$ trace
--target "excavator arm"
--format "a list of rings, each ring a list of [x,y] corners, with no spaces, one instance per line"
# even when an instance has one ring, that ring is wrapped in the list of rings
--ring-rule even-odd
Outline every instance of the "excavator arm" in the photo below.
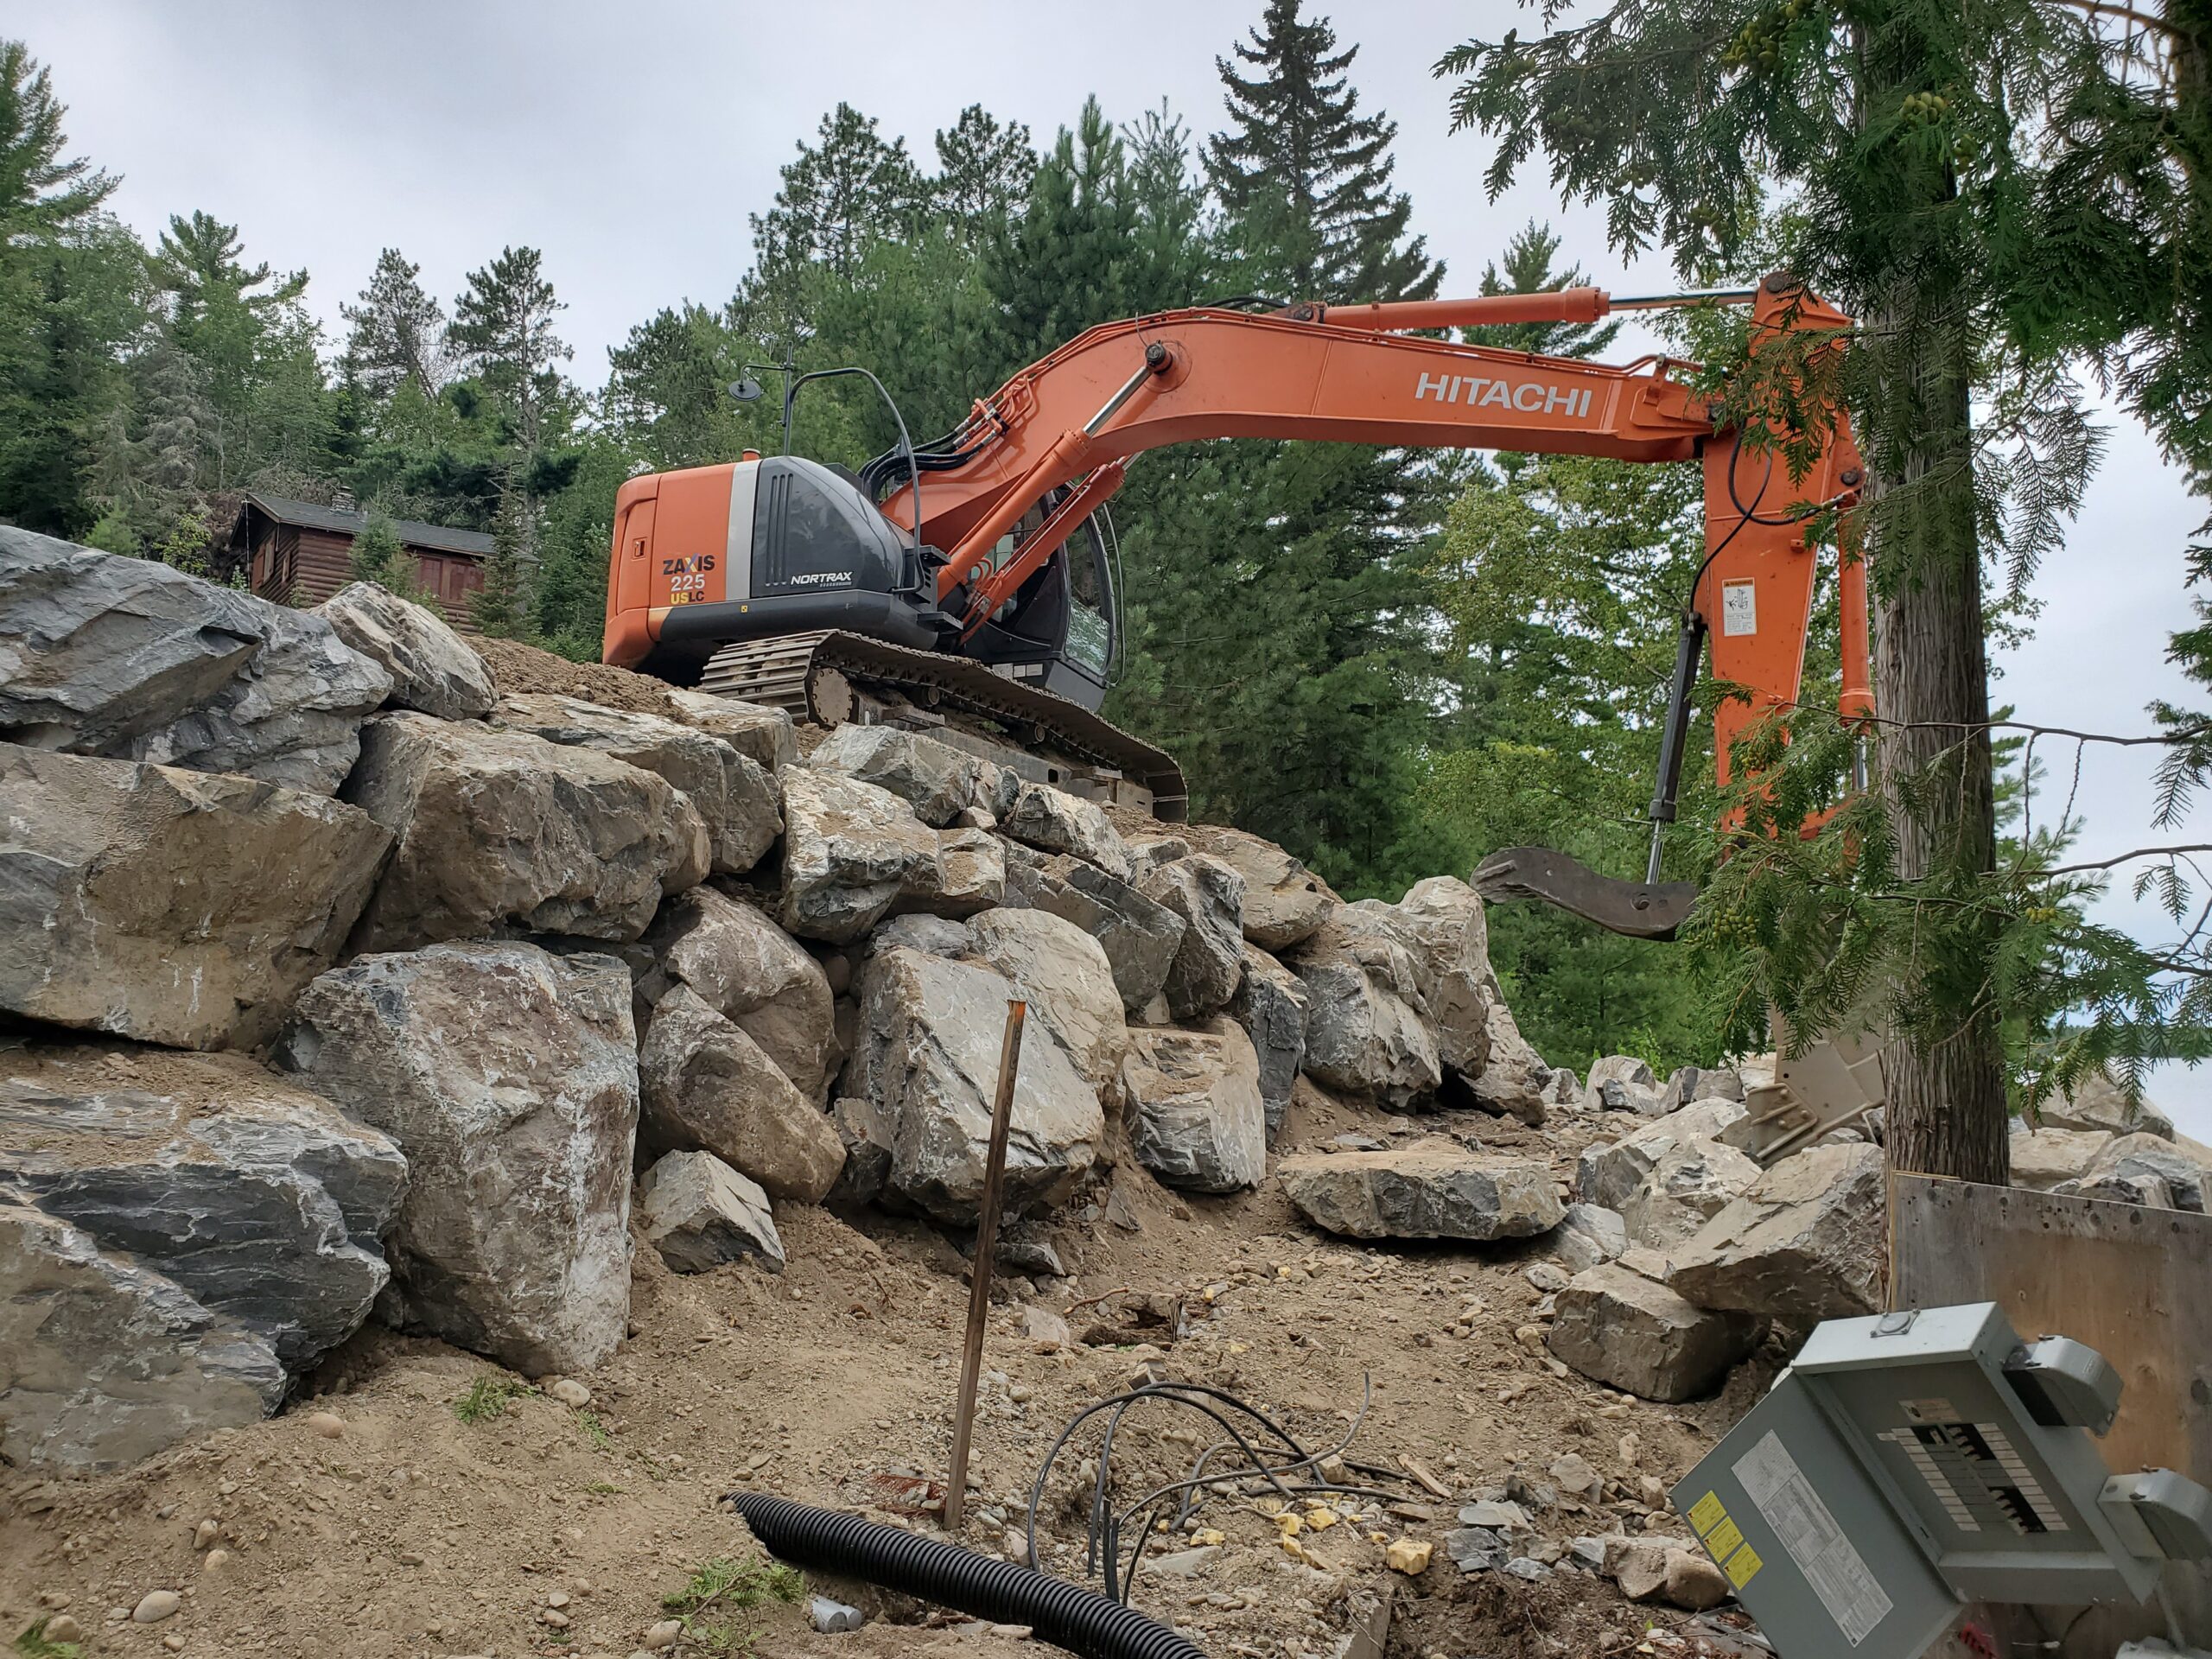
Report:
[[[1716,761],[1726,783],[1734,741],[1754,721],[1798,697],[1818,556],[1809,510],[1855,501],[1863,465],[1840,410],[1815,438],[1816,460],[1800,474],[1781,463],[1778,434],[1756,447],[1737,430],[1716,427],[1711,408],[1663,357],[1615,366],[1396,332],[1506,322],[1597,321],[1616,307],[1603,291],[1586,288],[1543,294],[1342,307],[1300,306],[1269,315],[1197,308],[1095,327],[1015,376],[976,410],[947,447],[965,455],[958,466],[929,472],[919,493],[921,537],[949,555],[936,574],[938,603],[971,634],[995,613],[1120,483],[1128,458],[1170,443],[1242,436],[1613,457],[1631,461],[1702,461],[1708,550],[1688,607],[1654,823],[1671,819],[1690,687],[1708,638],[1714,676],[1746,690],[1715,712]],[[1642,898],[1564,893],[1557,872],[1542,877],[1543,895],[1621,931],[1664,938],[1679,921],[1688,889],[1659,899],[1656,856]],[[1871,714],[1864,566],[1847,556],[1840,569],[1844,664],[1841,713],[1854,720]],[[1783,281],[1771,278],[1751,296],[1756,352],[1791,329],[1843,332],[1850,320]],[[1071,491],[1019,547],[1001,553],[1001,541],[1036,502]],[[917,503],[903,486],[881,505],[891,523],[912,523]]]

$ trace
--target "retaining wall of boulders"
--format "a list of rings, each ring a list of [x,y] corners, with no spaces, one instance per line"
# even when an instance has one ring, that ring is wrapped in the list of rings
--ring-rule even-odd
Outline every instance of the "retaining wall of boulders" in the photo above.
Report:
[[[0,529],[0,1007],[13,1036],[0,1057],[0,1460],[65,1470],[105,1469],[268,1410],[367,1318],[439,1337],[533,1375],[592,1370],[625,1335],[633,1248],[688,1273],[740,1259],[779,1270],[778,1204],[879,1205],[962,1229],[976,1217],[1007,1001],[1030,1005],[1007,1173],[1016,1214],[1069,1204],[1123,1147],[1163,1183],[1204,1194],[1258,1185],[1299,1079],[1380,1113],[1442,1106],[1633,1128],[1592,1147],[1565,1191],[1548,1160],[1445,1140],[1280,1159],[1282,1188],[1313,1225],[1358,1238],[1540,1239],[1563,1263],[1546,1342],[1559,1361],[1615,1386],[1669,1400],[1710,1389],[1770,1319],[1800,1323],[1880,1303],[1879,1150],[1832,1143],[1764,1171],[1722,1139],[1745,1110],[1740,1077],[1602,1061],[1585,1084],[1522,1040],[1488,962],[1481,900],[1452,877],[1419,882],[1398,904],[1344,903],[1281,849],[1221,828],[1124,834],[1098,805],[916,731],[842,727],[804,757],[783,713],[676,690],[625,696],[620,709],[536,690],[504,693],[483,658],[429,613],[363,584],[299,613],[144,562]],[[2202,1205],[2203,1179],[2117,1124],[2061,1179]]]

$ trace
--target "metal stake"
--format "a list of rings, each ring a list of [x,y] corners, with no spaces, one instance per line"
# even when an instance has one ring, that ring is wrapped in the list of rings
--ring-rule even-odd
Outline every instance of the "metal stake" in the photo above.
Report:
[[[947,1531],[957,1535],[963,1516],[967,1472],[1000,1217],[1005,1165],[1027,1002],[1009,1001],[981,1202],[950,1474],[944,1497],[943,1520]]]

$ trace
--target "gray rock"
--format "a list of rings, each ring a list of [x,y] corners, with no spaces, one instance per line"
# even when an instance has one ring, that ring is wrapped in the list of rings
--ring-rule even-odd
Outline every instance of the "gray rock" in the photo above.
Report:
[[[1337,910],[1287,963],[1308,992],[1305,1071],[1332,1090],[1398,1108],[1433,1092],[1441,1081],[1440,1062],[1423,1015],[1413,958],[1390,929],[1356,906]]]
[[[980,1198],[1007,1008],[1015,992],[1010,982],[990,969],[895,948],[872,955],[861,976],[858,1044],[844,1086],[874,1103],[887,1129],[891,1155],[886,1192],[905,1205],[953,1224],[971,1224]],[[1056,1041],[1024,1041],[1005,1174],[1007,1213],[1055,1205],[1066,1198],[1094,1166],[1105,1127],[1098,1099]]]
[[[346,1118],[327,1102],[270,1074],[241,1057],[207,1058],[150,1052],[137,1059],[92,1048],[40,1047],[11,1052],[0,1075],[0,1185],[88,1234],[101,1250],[121,1253],[175,1283],[219,1318],[265,1342],[286,1367],[304,1370],[360,1326],[390,1275],[378,1240],[397,1213],[407,1180],[406,1161],[387,1137]]]
[[[2174,1209],[2202,1213],[2212,1207],[2212,1151],[2183,1136],[2162,1137],[2146,1131],[2114,1137],[2101,1149],[2084,1175],[2092,1180],[2160,1179],[2166,1185]]]
[[[1668,1285],[1698,1306],[1751,1313],[1807,1332],[1823,1319],[1877,1313],[1884,1309],[1887,1251],[1883,1154],[1878,1147],[1863,1143],[1810,1147],[1777,1162],[1744,1196],[1730,1203],[1675,1254]]]
[[[1490,999],[1485,987],[1491,979],[1484,901],[1468,884],[1446,875],[1415,883],[1396,906],[1388,907],[1396,935],[1409,950],[1441,1065],[1469,1079],[1481,1077],[1491,1059]]]
[[[821,1103],[841,1060],[834,1027],[834,1000],[824,972],[815,958],[760,912],[709,887],[686,891],[665,905],[643,943],[658,964],[641,983],[650,1000],[658,999],[668,980],[687,984],[711,1008],[742,1029],[808,1100]]]
[[[969,923],[921,912],[910,912],[889,918],[868,936],[863,948],[866,954],[902,946],[939,957],[957,957],[969,954],[971,944]]]
[[[830,1119],[798,1090],[751,1036],[709,1005],[687,986],[678,982],[658,1001],[639,1050],[640,1143],[651,1150],[701,1150],[713,1154],[777,1197],[818,1203],[830,1190],[844,1164],[844,1147]]]
[[[1592,1143],[1578,1158],[1575,1182],[1575,1196],[1582,1201],[1618,1211],[1670,1147],[1681,1141],[1713,1137],[1748,1115],[1742,1103],[1713,1099],[1688,1107],[1660,1122],[1643,1126],[1616,1141]]]
[[[1681,1139],[1669,1145],[1624,1203],[1621,1212],[1630,1241],[1662,1250],[1691,1236],[1726,1205],[1749,1190],[1761,1178],[1762,1168],[1744,1152],[1710,1139]]]
[[[1480,1241],[1529,1236],[1556,1226],[1562,1216],[1548,1169],[1538,1161],[1468,1152],[1449,1143],[1423,1142],[1379,1153],[1298,1155],[1283,1159],[1277,1170],[1287,1196],[1308,1219],[1329,1232],[1354,1237],[1454,1238]]]
[[[1246,882],[1242,918],[1244,937],[1272,954],[1290,950],[1313,936],[1342,901],[1297,858],[1258,836],[1224,828],[1208,827],[1205,850],[1234,868]]]
[[[184,1047],[207,1048],[256,1044],[275,1029],[295,994],[335,958],[369,895],[391,837],[360,811],[325,798],[238,779],[0,745],[0,1007],[38,1020]]]
[[[626,1230],[639,1096],[628,973],[616,958],[585,952],[558,957],[527,943],[479,943],[364,957],[309,985],[277,1050],[277,1059],[321,1093],[394,1138],[409,1160],[410,1185],[388,1243],[394,1275],[382,1313],[396,1325],[429,1332],[529,1374],[588,1371],[608,1357],[626,1331],[629,1295]]]
[[[1004,904],[1007,877],[1006,843],[988,831],[957,827],[936,832],[935,856],[918,859],[909,865],[896,903],[900,909],[912,909],[950,918],[965,918]]]
[[[2083,1176],[2098,1165],[2101,1155],[2115,1137],[2108,1131],[2076,1131],[2054,1128],[2030,1128],[2016,1122],[2010,1137],[2010,1170],[2012,1185],[2043,1191]]]
[[[1299,978],[1259,947],[1247,943],[1243,954],[1243,973],[1236,993],[1226,1012],[1243,1027],[1255,1051],[1269,1146],[1278,1135],[1305,1054],[1308,995]]]
[[[766,1191],[707,1151],[671,1152],[650,1167],[641,1180],[639,1205],[642,1232],[669,1267],[680,1273],[702,1272],[731,1261],[753,1260],[772,1273],[781,1273],[786,1259]]]
[[[1185,925],[1163,986],[1173,1015],[1180,1020],[1202,1018],[1224,1007],[1236,993],[1243,975],[1242,877],[1228,864],[1203,854],[1190,855],[1156,868],[1140,885],[1144,894],[1181,918]]]
[[[1660,1094],[1662,1116],[1703,1099],[1720,1099],[1742,1102],[1746,1091],[1740,1073],[1731,1068],[1704,1068],[1684,1065],[1671,1073]]]
[[[498,704],[497,724],[563,747],[590,749],[656,774],[683,793],[705,824],[710,848],[710,869],[718,874],[749,872],[783,833],[779,789],[769,772],[728,741],[675,721],[611,709],[561,695],[504,696]]]
[[[833,1205],[853,1207],[873,1205],[880,1201],[890,1179],[893,1151],[893,1125],[887,1115],[873,1100],[845,1095],[831,1102],[829,1117],[845,1153],[842,1169],[827,1200]]]
[[[2172,1189],[2161,1176],[2145,1172],[2123,1173],[2116,1171],[2063,1182],[2050,1190],[2055,1195],[2076,1197],[2163,1209],[2177,1209]]]
[[[780,709],[671,686],[666,690],[674,719],[725,740],[762,767],[772,777],[798,760],[796,734],[790,715]]]
[[[1672,1108],[1648,1063],[1633,1056],[1606,1056],[1593,1063],[1587,1078],[1582,1106],[1587,1111],[1624,1111],[1648,1117],[1664,1116]]]
[[[1141,1029],[1130,1033],[1130,1053],[1124,1075],[1135,1106],[1134,1141],[1138,1160],[1166,1185],[1198,1192],[1223,1192],[1256,1185],[1266,1173],[1265,1117],[1256,1055],[1243,1028],[1227,1018],[1217,1018],[1205,1030]]]
[[[1117,879],[1127,882],[1132,876],[1130,862],[1122,838],[1103,810],[1095,804],[1044,784],[1022,779],[1008,809],[998,813],[1001,833],[1049,854],[1065,854],[1094,865]]]
[[[836,944],[857,940],[888,914],[910,887],[943,887],[938,835],[920,822],[906,802],[886,790],[844,774],[798,766],[782,772],[786,830],[779,921],[789,932]]]
[[[1015,994],[1028,1004],[1031,1016],[1062,1046],[1079,1073],[1095,1090],[1109,1085],[1118,1072],[1130,1041],[1123,1009],[1103,946],[1073,924],[1043,910],[998,908],[980,912],[968,925],[969,950],[1011,982]]]
[[[1501,1542],[1507,1535],[1528,1529],[1529,1523],[1528,1515],[1518,1503],[1498,1498],[1484,1498],[1463,1506],[1459,1510],[1457,1517],[1462,1525],[1485,1530],[1499,1535]]]
[[[404,600],[373,583],[355,582],[341,588],[314,610],[350,648],[378,662],[392,679],[386,705],[408,709],[449,721],[488,718],[498,699],[493,679],[481,658],[452,629],[425,607]]]
[[[0,1192],[0,1459],[11,1467],[80,1475],[121,1469],[188,1439],[258,1421],[280,1404],[288,1379],[269,1341],[215,1315],[161,1274],[100,1250],[88,1233]]]
[[[848,725],[837,727],[806,761],[811,768],[849,774],[907,800],[923,823],[941,829],[950,826],[963,810],[976,804],[982,792],[982,763],[976,757],[930,737],[890,727]]]
[[[1552,1567],[1531,1557],[1519,1556],[1506,1560],[1503,1569],[1506,1573],[1529,1581],[1540,1581],[1552,1576]]]
[[[710,848],[703,822],[687,799],[660,776],[594,750],[555,745],[531,734],[401,713],[377,716],[363,728],[361,760],[344,793],[397,837],[395,851],[363,919],[363,949],[386,950],[515,930],[626,943],[642,935],[664,896],[698,884],[708,872]]]
[[[1486,982],[1488,1056],[1482,1072],[1471,1081],[1471,1094],[1477,1105],[1495,1114],[1510,1116],[1532,1127],[1541,1127],[1547,1119],[1548,1104],[1556,1098],[1559,1075],[1522,1035],[1493,975]]]
[[[1713,1608],[1730,1599],[1732,1592],[1728,1577],[1706,1554],[1697,1550],[1671,1547],[1665,1553],[1665,1580],[1662,1593],[1669,1605],[1694,1612]]]
[[[1008,858],[1006,905],[1034,908],[1064,918],[1093,937],[1104,950],[1127,1014],[1137,1017],[1161,993],[1186,926],[1182,918],[1128,884],[1068,855],[1039,860],[1034,856]]]
[[[2101,1070],[2082,1079],[2070,1091],[2049,1095],[2037,1103],[2036,1116],[2046,1127],[2079,1131],[2101,1131],[2115,1135],[2146,1134],[2171,1141],[2176,1133],[2171,1121],[2145,1098],[2130,1103],[2122,1087]]]
[[[1591,1379],[1648,1399],[1673,1402],[1697,1397],[1715,1389],[1732,1366],[1749,1354],[1756,1340],[1758,1321],[1742,1313],[1701,1310],[1672,1290],[1613,1263],[1586,1268],[1558,1294],[1547,1344],[1554,1357]]]
[[[1619,1257],[1630,1246],[1624,1218],[1614,1210],[1577,1201],[1566,1205],[1562,1221],[1547,1242],[1571,1274]]]
[[[1190,855],[1193,849],[1190,842],[1183,837],[1161,836],[1138,839],[1124,838],[1124,845],[1130,861],[1130,880],[1141,886],[1147,876],[1159,868]]]
[[[1618,1080],[1637,1088],[1656,1091],[1658,1086],[1655,1074],[1648,1063],[1633,1056],[1611,1055],[1600,1058],[1592,1064],[1587,1079],[1589,1086],[1595,1086],[1604,1082]]]
[[[347,647],[323,619],[195,578],[155,561],[109,555],[8,526],[0,526],[0,738],[21,745],[244,775],[309,793],[333,794],[353,763],[360,720],[385,700],[392,681],[377,663]]]
[[[1498,1531],[1481,1527],[1464,1527],[1447,1531],[1442,1539],[1447,1556],[1464,1574],[1503,1568],[1512,1556],[1510,1543]]]

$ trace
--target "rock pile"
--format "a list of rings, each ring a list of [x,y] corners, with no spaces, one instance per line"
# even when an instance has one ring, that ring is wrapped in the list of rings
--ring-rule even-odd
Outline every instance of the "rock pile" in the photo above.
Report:
[[[522,678],[505,682],[433,615],[360,586],[296,613],[155,566],[0,528],[0,920],[17,948],[0,960],[0,1007],[35,1032],[0,1067],[0,1451],[16,1465],[103,1468],[265,1412],[366,1317],[440,1337],[534,1375],[590,1371],[625,1335],[635,1248],[687,1273],[738,1260],[779,1270],[779,1205],[873,1205],[965,1229],[977,1208],[1007,1002],[1030,1007],[1007,1174],[1014,1216],[1069,1204],[1127,1155],[1172,1188],[1216,1195],[1261,1185],[1295,1092],[1317,1087],[1389,1133],[1281,1158],[1276,1177],[1312,1225],[1351,1238],[1532,1243],[1552,1257],[1532,1345],[1611,1386],[1669,1401],[1712,1389],[1770,1320],[1796,1325],[1880,1303],[1879,1153],[1848,1136],[1759,1170],[1729,1138],[1745,1115],[1740,1077],[1602,1058],[1581,1081],[1523,1040],[1489,963],[1482,900],[1452,877],[1348,906],[1287,853],[1239,831],[1122,827],[1096,804],[918,731],[845,727],[804,757],[781,713],[683,692],[605,707]],[[2202,1207],[2204,1169],[2148,1121],[2081,1099],[2048,1114],[2048,1183]],[[1438,1134],[1383,1116],[1446,1109]]]

